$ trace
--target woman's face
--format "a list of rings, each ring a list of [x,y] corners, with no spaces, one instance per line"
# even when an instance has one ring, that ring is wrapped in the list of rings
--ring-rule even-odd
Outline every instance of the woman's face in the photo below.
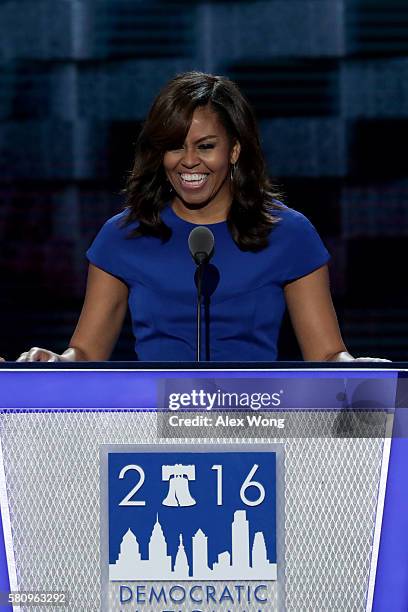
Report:
[[[164,156],[163,163],[166,174],[176,194],[176,199],[190,209],[199,209],[211,203],[219,208],[225,207],[226,213],[231,203],[230,180],[230,166],[237,161],[240,149],[239,143],[231,145],[226,131],[215,112],[209,106],[196,109],[193,115],[191,124],[183,146],[179,149],[167,151]]]

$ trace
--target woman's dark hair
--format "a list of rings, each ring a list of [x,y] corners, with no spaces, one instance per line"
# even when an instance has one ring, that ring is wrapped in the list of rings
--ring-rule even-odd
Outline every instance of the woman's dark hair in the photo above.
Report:
[[[280,195],[273,188],[267,175],[255,118],[250,106],[236,85],[226,77],[196,72],[188,72],[177,76],[166,84],[155,100],[137,140],[135,161],[125,189],[127,214],[124,219],[125,226],[134,221],[139,221],[137,228],[130,233],[130,237],[146,235],[155,236],[165,241],[171,237],[171,229],[161,220],[161,212],[171,198],[171,186],[167,179],[163,166],[163,158],[166,151],[180,147],[187,135],[194,111],[199,107],[210,106],[217,114],[229,137],[231,145],[238,140],[241,148],[231,185],[233,198],[227,221],[232,237],[241,250],[258,251],[267,246],[269,234],[273,226],[279,219],[270,213],[272,208],[281,208],[274,200]]]

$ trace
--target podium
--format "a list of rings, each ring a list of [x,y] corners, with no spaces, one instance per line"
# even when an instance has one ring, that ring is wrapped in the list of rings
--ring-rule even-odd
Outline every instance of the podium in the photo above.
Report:
[[[1,421],[0,498],[2,520],[0,610],[53,610],[210,611],[375,611],[408,609],[408,445],[405,413],[408,401],[407,364],[363,365],[275,363],[269,364],[180,364],[106,363],[100,364],[2,364],[0,368],[0,417]]]

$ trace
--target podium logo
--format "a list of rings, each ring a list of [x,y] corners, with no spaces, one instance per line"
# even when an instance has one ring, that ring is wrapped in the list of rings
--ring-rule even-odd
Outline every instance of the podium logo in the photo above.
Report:
[[[110,582],[165,581],[232,581],[273,581],[277,579],[276,542],[276,457],[274,452],[148,452],[113,452],[108,454],[108,482],[109,578]],[[190,484],[195,487],[190,492]]]

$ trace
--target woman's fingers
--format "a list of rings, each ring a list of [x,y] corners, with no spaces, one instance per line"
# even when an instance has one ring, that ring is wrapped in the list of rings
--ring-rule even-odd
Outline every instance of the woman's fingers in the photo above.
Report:
[[[37,347],[33,347],[28,351],[21,354],[17,360],[17,362],[54,362],[59,361],[59,356],[51,351]]]
[[[355,358],[355,361],[364,362],[391,362],[391,360],[382,358],[366,357],[359,357]]]

